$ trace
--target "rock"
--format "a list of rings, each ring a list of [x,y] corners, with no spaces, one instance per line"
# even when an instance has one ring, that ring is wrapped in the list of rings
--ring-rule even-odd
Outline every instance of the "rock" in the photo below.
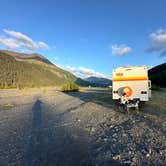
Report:
[[[150,154],[148,153],[147,152],[146,157],[150,157]]]
[[[142,154],[146,154],[148,152],[144,149],[141,150]]]
[[[116,146],[116,144],[111,145],[115,148]]]
[[[106,138],[104,138],[104,140],[106,143],[108,139]]]
[[[114,158],[112,159],[116,160],[120,160],[121,158],[121,156],[119,155],[117,155],[112,157]]]
[[[125,161],[122,163],[126,164],[130,164],[132,162],[129,160]]]
[[[103,139],[100,137],[98,137],[99,142],[101,140]]]
[[[124,134],[121,135],[124,137],[128,136],[124,133]]]
[[[130,166],[136,166],[136,165],[133,161],[132,163],[131,161]]]
[[[111,125],[108,127],[112,128],[115,126]]]
[[[114,137],[113,140],[115,143],[117,141]]]
[[[153,153],[152,152],[152,149],[149,149],[149,154]]]
[[[113,137],[117,137],[117,134],[115,133],[111,136]]]
[[[132,160],[135,164],[137,160],[134,156],[134,158],[132,158]]]
[[[93,127],[91,128],[91,132],[95,132],[96,129]]]
[[[90,132],[91,130],[91,128],[87,127],[86,126],[85,131]]]

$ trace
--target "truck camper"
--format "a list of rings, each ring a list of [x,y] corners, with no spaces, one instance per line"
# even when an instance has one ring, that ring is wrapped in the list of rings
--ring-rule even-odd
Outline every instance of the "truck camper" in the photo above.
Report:
[[[113,77],[112,81],[113,81],[112,91],[112,95],[114,100],[119,100],[120,104],[125,105],[125,107],[128,111],[130,107],[135,107],[137,110],[139,107],[139,105],[141,101],[146,102],[144,101],[148,101],[151,96],[151,82],[148,78],[148,68],[145,66],[135,66],[133,67],[120,67],[113,70]],[[126,101],[124,103],[123,100],[124,96],[126,97]]]

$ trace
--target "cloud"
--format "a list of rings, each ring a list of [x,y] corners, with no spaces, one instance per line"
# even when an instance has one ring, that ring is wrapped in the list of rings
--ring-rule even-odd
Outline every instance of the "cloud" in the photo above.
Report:
[[[166,29],[161,29],[157,30],[157,31],[150,34],[150,46],[144,51],[152,53],[153,52],[159,52],[160,56],[166,56]]]
[[[55,60],[53,61],[59,61],[61,59],[57,56],[56,55],[53,59]]]
[[[148,70],[152,69],[154,66],[148,66]]]
[[[66,66],[65,68],[64,66],[64,69],[69,71],[70,72],[71,72],[76,75],[80,77],[85,78],[93,76],[95,77],[110,78],[108,77],[103,74],[96,71],[92,69],[90,69],[83,67],[78,67],[78,68],[70,66]]]
[[[0,36],[0,43],[3,45],[8,49],[17,49],[21,46],[20,45],[17,41],[17,40],[11,38],[7,38],[3,37]]]
[[[9,37],[0,36],[0,44],[1,44],[8,49],[15,50],[21,49],[25,49],[29,51],[33,51],[41,49],[47,49],[50,47],[47,44],[41,41],[34,41],[29,37],[27,35],[23,34],[20,32],[18,32],[10,30],[4,29],[5,34],[9,36]]]
[[[123,56],[131,52],[132,50],[132,48],[124,44],[120,45],[114,44],[116,45],[112,45],[111,47],[113,56],[114,55],[116,55]]]

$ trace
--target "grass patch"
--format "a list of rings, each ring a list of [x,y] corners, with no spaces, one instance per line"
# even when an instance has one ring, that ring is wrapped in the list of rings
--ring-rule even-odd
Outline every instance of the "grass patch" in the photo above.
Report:
[[[160,86],[153,84],[151,88],[151,90],[159,91],[160,90]]]
[[[166,93],[165,89],[160,89],[160,91],[153,90],[152,93],[152,97],[149,101],[148,100],[145,104],[141,109],[143,112],[149,114],[158,116],[164,118],[166,118],[166,101],[165,103],[166,97]]]
[[[79,91],[79,86],[76,84],[72,82],[70,82],[68,83],[63,85],[62,88],[62,92],[75,92]]]
[[[43,91],[43,92],[45,95],[48,91],[48,89],[44,88]]]

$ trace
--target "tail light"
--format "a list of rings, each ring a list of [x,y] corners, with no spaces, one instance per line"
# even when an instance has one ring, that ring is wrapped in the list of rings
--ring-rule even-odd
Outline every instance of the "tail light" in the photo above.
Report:
[[[141,91],[141,94],[147,94],[147,91]]]

